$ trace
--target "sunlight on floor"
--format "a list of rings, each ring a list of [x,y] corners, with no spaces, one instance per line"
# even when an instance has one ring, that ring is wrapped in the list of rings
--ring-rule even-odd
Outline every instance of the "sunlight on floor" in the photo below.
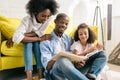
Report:
[[[110,70],[112,70],[120,72],[120,65],[117,65],[108,63],[107,65],[108,65]]]
[[[101,73],[102,79],[103,80],[120,80],[120,66],[108,63],[107,66],[108,66],[106,70],[105,70]]]

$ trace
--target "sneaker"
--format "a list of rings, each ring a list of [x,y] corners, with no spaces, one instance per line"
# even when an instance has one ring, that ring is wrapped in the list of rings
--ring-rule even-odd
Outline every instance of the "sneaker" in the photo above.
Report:
[[[97,78],[95,74],[87,73],[86,76],[88,78],[91,80],[96,80],[96,78]]]

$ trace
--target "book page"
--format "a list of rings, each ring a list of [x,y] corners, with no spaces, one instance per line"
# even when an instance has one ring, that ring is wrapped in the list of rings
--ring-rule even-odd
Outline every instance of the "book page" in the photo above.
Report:
[[[53,56],[52,60],[56,60],[55,61],[59,58],[61,57],[65,57],[71,60],[72,61],[82,61],[88,58],[85,56],[80,56],[67,52],[61,52]]]
[[[88,55],[84,55],[89,58],[90,57],[99,52],[103,50],[96,50],[92,52],[87,54]]]

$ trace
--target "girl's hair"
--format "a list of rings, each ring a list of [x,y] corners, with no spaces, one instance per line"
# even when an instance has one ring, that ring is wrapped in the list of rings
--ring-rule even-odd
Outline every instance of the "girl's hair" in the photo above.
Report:
[[[52,15],[56,14],[58,10],[56,9],[59,8],[59,7],[56,1],[54,0],[30,0],[26,6],[27,13],[32,17],[34,16],[32,15],[37,15],[38,13],[44,11],[42,10],[49,9],[51,11],[51,15]]]
[[[74,40],[77,41],[79,40],[78,33],[79,29],[83,28],[87,28],[88,29],[89,37],[87,41],[87,43],[94,43],[94,42],[97,38],[94,32],[89,28],[87,24],[83,23],[81,24],[80,24],[75,32],[74,36]]]

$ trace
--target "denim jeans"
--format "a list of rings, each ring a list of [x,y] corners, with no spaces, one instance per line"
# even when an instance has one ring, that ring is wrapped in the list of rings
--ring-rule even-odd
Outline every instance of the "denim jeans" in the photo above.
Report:
[[[37,69],[42,68],[41,57],[40,50],[39,46],[40,42],[26,42],[28,43],[24,43],[24,57],[25,67],[25,71],[28,70],[33,70],[32,61],[33,63],[32,54],[33,52],[35,57],[37,68]]]
[[[100,51],[102,52],[99,52],[91,57],[87,60],[85,65],[81,68],[78,68],[72,64],[72,62],[68,59],[64,57],[59,58],[55,63],[53,66],[53,67],[50,72],[50,76],[52,77],[52,80],[89,80],[85,75],[88,73],[95,74],[97,76],[101,71],[105,65],[107,61],[107,55],[104,51]]]
[[[51,71],[50,70],[50,74],[52,78],[52,80],[89,80],[86,76],[77,69],[76,69],[70,60],[64,57],[62,57],[58,59],[55,63]]]
[[[102,70],[107,62],[108,58],[108,54],[104,51],[101,51],[97,53],[90,57],[86,62],[85,66],[81,68],[79,68],[79,71],[83,72],[84,74],[91,73],[89,74],[93,74],[97,76],[98,76],[98,75]]]

